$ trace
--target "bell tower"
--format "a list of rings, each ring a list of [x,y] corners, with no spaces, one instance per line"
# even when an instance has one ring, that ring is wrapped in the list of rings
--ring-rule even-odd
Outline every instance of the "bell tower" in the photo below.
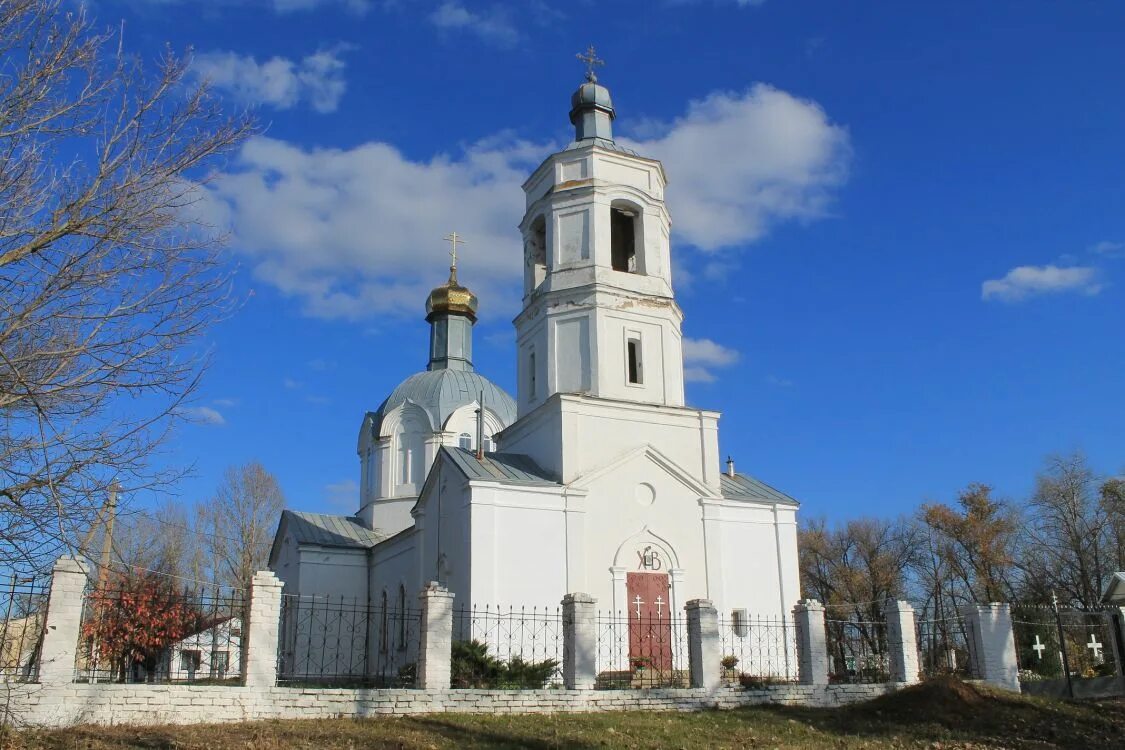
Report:
[[[571,97],[570,121],[575,126],[575,139],[565,149],[548,157],[523,185],[527,209],[520,227],[523,236],[525,265],[523,310],[516,319],[518,357],[518,412],[522,417],[556,393],[571,393],[678,408],[684,404],[681,313],[672,291],[670,253],[670,218],[663,202],[666,179],[662,164],[615,143],[611,127],[616,115],[608,89],[598,82],[592,67],[601,63],[591,51],[578,57],[588,64],[586,80]]]

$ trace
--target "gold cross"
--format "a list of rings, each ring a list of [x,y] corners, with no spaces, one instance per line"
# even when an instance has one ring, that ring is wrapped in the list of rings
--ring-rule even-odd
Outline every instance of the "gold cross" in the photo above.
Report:
[[[457,247],[458,243],[462,244],[466,244],[464,240],[455,231],[444,238],[445,241],[449,241],[452,247],[450,253],[452,261],[452,268],[456,269],[457,255]]]
[[[603,60],[597,58],[594,46],[590,45],[585,53],[580,53],[576,55],[577,59],[586,64],[586,80],[590,82],[596,82],[597,80],[594,70],[595,66],[601,66],[605,64]]]

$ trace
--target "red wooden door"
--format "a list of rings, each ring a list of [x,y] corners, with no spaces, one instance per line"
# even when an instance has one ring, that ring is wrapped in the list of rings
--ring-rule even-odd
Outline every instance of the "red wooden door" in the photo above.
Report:
[[[669,672],[672,668],[670,585],[668,575],[663,573],[628,572],[626,578],[629,619],[629,656],[633,665],[644,664],[647,668],[662,672]]]

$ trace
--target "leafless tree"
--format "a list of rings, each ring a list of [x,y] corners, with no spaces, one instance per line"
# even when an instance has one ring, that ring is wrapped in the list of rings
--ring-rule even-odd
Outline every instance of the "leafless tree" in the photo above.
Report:
[[[1037,478],[1035,492],[1030,501],[1026,522],[1026,539],[1025,563],[1030,567],[1028,580],[1044,588],[1055,590],[1061,600],[1083,606],[1091,606],[1098,602],[1112,566],[1110,555],[1110,522],[1096,493],[1097,483],[1094,473],[1081,453],[1048,457],[1044,471]],[[1026,596],[1042,598],[1050,594],[1046,591],[1025,591]]]
[[[192,210],[210,161],[237,145],[251,129],[246,115],[225,116],[203,86],[191,88],[185,82],[186,62],[168,52],[148,74],[140,62],[123,54],[114,33],[98,33],[83,12],[62,13],[59,0],[9,0],[0,5],[0,566],[32,570],[79,540],[114,478],[131,491],[171,482],[176,471],[155,468],[154,454],[195,391],[207,359],[200,342],[211,321],[228,309],[228,280],[219,261],[217,237]]]
[[[272,537],[285,504],[284,495],[278,482],[260,463],[253,461],[243,465],[228,468],[214,496],[200,506],[198,528],[214,573],[215,580],[222,584],[245,589],[249,587],[250,580],[255,572],[266,567]]]

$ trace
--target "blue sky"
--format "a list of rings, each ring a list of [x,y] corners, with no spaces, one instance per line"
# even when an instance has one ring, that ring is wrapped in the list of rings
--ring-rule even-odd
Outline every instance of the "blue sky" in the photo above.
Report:
[[[721,449],[746,470],[803,500],[805,516],[896,515],[926,500],[951,500],[967,482],[991,482],[1005,498],[1025,499],[1045,453],[1083,449],[1100,473],[1125,469],[1125,179],[1125,5],[1115,2],[847,3],[790,0],[493,4],[456,0],[100,1],[93,10],[106,25],[125,19],[125,46],[152,59],[165,43],[194,49],[196,74],[211,78],[230,105],[257,107],[264,131],[227,162],[204,210],[230,232],[243,310],[213,332],[214,362],[191,423],[169,445],[170,458],[197,466],[181,495],[189,501],[210,493],[224,466],[256,457],[279,477],[293,508],[339,512],[354,511],[358,468],[354,444],[362,415],[426,360],[423,296],[446,272],[444,235],[454,228],[467,237],[460,278],[482,296],[476,336],[478,370],[514,390],[512,318],[519,307],[521,182],[543,155],[567,143],[569,96],[582,77],[574,54],[592,42],[607,63],[600,77],[614,94],[617,135],[667,164],[678,294],[690,343],[689,403],[722,410]]]

